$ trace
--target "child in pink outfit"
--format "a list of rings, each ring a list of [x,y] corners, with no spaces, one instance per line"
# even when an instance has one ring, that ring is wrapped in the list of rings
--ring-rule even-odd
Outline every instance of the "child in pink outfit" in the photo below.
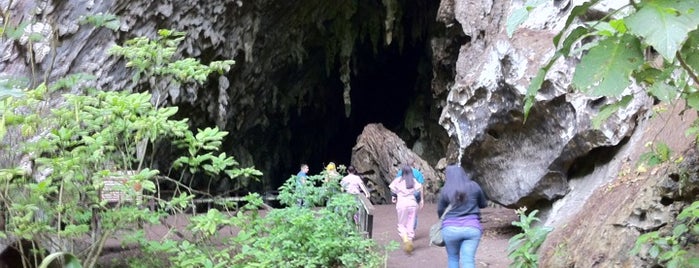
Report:
[[[402,166],[402,176],[394,179],[389,186],[391,190],[396,196],[396,206],[398,222],[398,232],[404,243],[403,249],[410,254],[413,248],[412,241],[414,237],[414,230],[413,228],[417,211],[419,205],[414,194],[417,192],[421,192],[422,185],[414,179],[411,168],[407,166]]]

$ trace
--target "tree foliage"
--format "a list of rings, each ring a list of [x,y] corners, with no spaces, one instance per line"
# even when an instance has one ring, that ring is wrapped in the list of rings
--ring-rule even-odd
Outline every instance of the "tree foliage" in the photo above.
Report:
[[[576,68],[572,85],[575,89],[595,95],[619,100],[623,99],[624,90],[632,83],[637,83],[644,87],[649,95],[660,100],[673,101],[678,97],[686,102],[693,109],[699,108],[697,93],[699,82],[697,75],[699,65],[697,61],[699,13],[696,9],[699,5],[699,1],[695,0],[680,1],[676,0],[630,1],[629,4],[599,20],[574,23],[600,0],[586,2],[573,8],[565,24],[564,29],[553,39],[557,52],[533,79],[525,98],[525,115],[527,115],[548,71],[555,61],[561,57],[575,57],[580,55],[581,59]],[[520,19],[512,18],[508,22],[508,27],[515,27],[521,23]],[[603,120],[596,120],[598,124]]]
[[[182,183],[198,176],[212,179],[235,179],[262,175],[253,167],[242,168],[232,156],[220,151],[228,132],[215,128],[191,130],[187,119],[173,119],[178,113],[177,107],[165,107],[148,92],[134,93],[121,89],[106,91],[85,87],[83,82],[95,78],[88,74],[73,74],[33,87],[14,77],[0,80],[0,141],[9,130],[20,130],[26,139],[13,147],[22,152],[28,165],[0,169],[0,220],[5,228],[0,231],[0,238],[31,240],[32,248],[18,247],[19,252],[40,248],[51,252],[43,259],[22,259],[23,266],[47,267],[59,263],[66,267],[94,267],[102,254],[106,240],[113,239],[140,245],[145,254],[129,264],[135,267],[368,267],[377,267],[386,262],[375,242],[364,237],[350,219],[356,208],[354,197],[340,192],[335,186],[311,187],[304,197],[328,204],[321,209],[294,207],[273,210],[265,215],[259,214],[264,203],[258,194],[246,195],[240,208],[237,203],[214,200],[215,208],[191,217],[185,226],[172,226],[167,223],[171,214],[181,214],[193,207],[195,196],[211,196],[208,192],[197,191]],[[133,81],[167,79],[182,83],[203,83],[213,74],[229,71],[232,60],[214,61],[206,65],[191,57],[175,61],[177,47],[186,34],[170,30],[160,30],[155,38],[137,37],[111,49],[113,55],[125,58],[127,66],[135,71]],[[170,168],[158,169],[153,165],[160,145],[176,147],[182,154],[176,156]],[[118,27],[116,16],[100,14],[86,17],[82,22],[110,28]],[[168,230],[162,237],[153,238],[140,227],[151,224],[164,225]],[[40,108],[47,100],[62,100],[48,111]],[[174,185],[174,192],[166,195],[159,188],[164,184]],[[3,27],[2,37],[14,37],[11,27]],[[282,188],[282,196],[294,196],[293,188]],[[116,193],[118,200],[108,199],[105,193]]]
[[[227,132],[212,127],[194,132],[190,130],[187,120],[173,120],[177,107],[159,107],[152,105],[150,93],[131,93],[119,91],[103,91],[87,88],[78,94],[70,93],[60,94],[63,103],[46,114],[37,108],[36,104],[59,94],[58,89],[75,85],[60,79],[57,85],[40,84],[37,88],[25,90],[21,96],[7,96],[0,105],[4,128],[20,128],[25,135],[38,137],[24,142],[18,147],[34,165],[28,169],[19,167],[0,169],[0,196],[5,226],[2,235],[15,239],[26,239],[42,248],[66,254],[59,255],[68,265],[75,256],[88,267],[94,267],[108,239],[119,238],[117,234],[145,222],[158,223],[168,213],[177,212],[189,207],[194,193],[180,182],[182,177],[174,179],[151,167],[153,154],[146,156],[147,151],[156,152],[155,145],[166,139],[190,154],[183,159],[194,159],[198,161],[186,161],[173,170],[187,170],[179,176],[193,176],[199,172],[212,176],[227,176],[232,179],[242,176],[260,176],[259,170],[237,168],[238,163],[231,157],[217,152]],[[164,181],[178,185],[177,198],[172,199],[161,196],[157,188]],[[104,192],[118,192],[119,200],[106,200]],[[151,211],[143,205],[151,203],[159,210]],[[89,241],[93,244],[87,248],[82,245]]]

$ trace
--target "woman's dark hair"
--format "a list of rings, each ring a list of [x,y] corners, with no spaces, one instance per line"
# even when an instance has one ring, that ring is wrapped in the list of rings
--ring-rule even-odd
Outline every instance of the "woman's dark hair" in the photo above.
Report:
[[[401,176],[404,181],[405,181],[406,187],[407,189],[411,189],[415,187],[415,182],[413,174],[412,169],[411,167],[406,165],[402,165],[401,168],[402,175]]]
[[[356,171],[355,167],[350,165],[347,169],[348,173],[353,174],[357,173],[356,172]]]
[[[445,183],[441,191],[441,195],[443,195],[449,202],[451,204],[457,205],[466,202],[467,198],[472,186],[471,175],[464,170],[461,166],[453,165],[448,165],[445,170]]]

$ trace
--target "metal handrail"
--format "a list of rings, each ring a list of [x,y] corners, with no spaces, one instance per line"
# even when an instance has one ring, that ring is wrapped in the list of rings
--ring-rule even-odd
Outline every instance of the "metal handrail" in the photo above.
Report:
[[[367,197],[362,194],[356,194],[357,200],[360,205],[358,216],[358,221],[359,229],[363,234],[369,238],[372,238],[374,212],[375,208],[371,202]]]

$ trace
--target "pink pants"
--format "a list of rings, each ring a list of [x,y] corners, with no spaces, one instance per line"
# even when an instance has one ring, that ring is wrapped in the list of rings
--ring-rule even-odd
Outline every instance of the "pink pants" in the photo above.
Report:
[[[399,236],[402,238],[404,235],[408,237],[409,241],[413,239],[415,234],[413,229],[415,221],[417,210],[417,206],[402,206],[396,205],[397,214],[398,224],[397,224]]]

